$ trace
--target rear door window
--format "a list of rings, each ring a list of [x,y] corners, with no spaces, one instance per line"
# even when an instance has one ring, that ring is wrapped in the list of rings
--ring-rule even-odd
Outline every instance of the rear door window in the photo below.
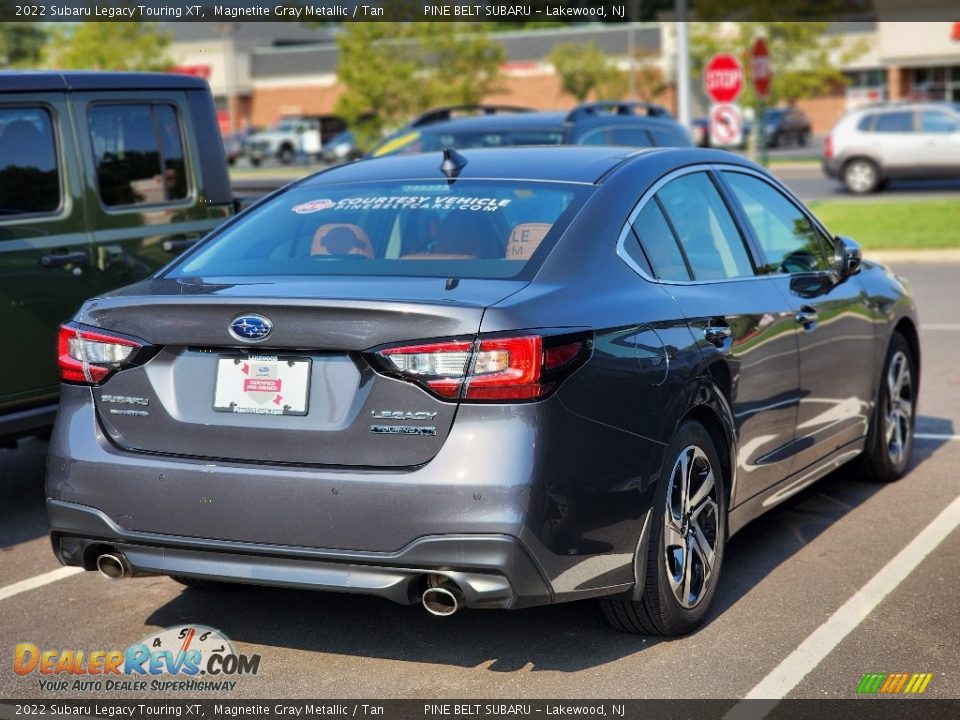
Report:
[[[173,270],[173,276],[260,276],[293,275],[414,276],[470,278],[501,278],[526,277],[533,273],[592,190],[590,186],[555,183],[459,180],[454,185],[433,180],[356,183],[340,185],[299,187],[280,195],[217,235]]]
[[[873,128],[874,132],[887,133],[908,133],[913,132],[913,113],[909,111],[898,111],[878,114]]]
[[[690,142],[683,139],[675,133],[666,130],[656,129],[650,129],[649,132],[653,137],[657,146],[674,147],[684,147],[689,146]]]
[[[670,224],[678,238],[684,255],[695,280],[710,280],[741,277],[753,275],[753,268],[743,239],[724,201],[709,176],[703,171],[682,176],[668,183],[656,195]]]
[[[38,107],[18,106],[0,107],[0,220],[23,215],[57,212],[61,205],[61,194],[54,129],[50,114],[46,109]]]
[[[767,264],[762,270],[768,273],[799,273],[825,270],[828,266],[823,249],[823,243],[819,232],[803,212],[781,192],[768,183],[756,177],[736,172],[723,172],[724,177],[730,186],[736,199],[742,206],[755,235],[766,257]]]
[[[612,145],[616,145],[632,147],[650,147],[652,144],[650,137],[646,131],[640,128],[614,127],[609,130]]]
[[[660,279],[686,281],[691,279],[688,269],[674,234],[664,216],[658,201],[654,198],[648,201],[635,220],[632,229],[644,251],[655,276]],[[630,252],[631,248],[630,237],[626,248]]]
[[[183,142],[176,109],[170,104],[144,104],[93,105],[87,110],[100,197],[104,204],[109,207],[171,203],[187,198],[188,190]]]

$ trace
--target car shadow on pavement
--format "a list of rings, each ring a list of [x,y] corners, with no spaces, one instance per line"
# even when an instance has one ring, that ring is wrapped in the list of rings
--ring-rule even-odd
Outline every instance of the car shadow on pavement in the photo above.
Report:
[[[44,484],[47,442],[36,438],[20,440],[16,449],[0,449],[0,550],[46,535],[47,531]]]
[[[298,650],[485,669],[501,673],[524,669],[572,672],[605,664],[650,648],[663,640],[617,633],[607,627],[594,601],[577,602],[515,611],[465,611],[448,618],[434,618],[418,606],[402,606],[380,599],[366,596],[267,588],[244,588],[216,593],[186,590],[148,617],[146,624],[163,627],[190,621],[214,624],[236,641]],[[731,542],[722,582],[707,624],[731,607],[769,573],[815,539],[822,532],[885,487],[859,479],[851,469],[841,468],[744,529]],[[924,441],[916,445],[911,470],[922,464],[943,443]],[[939,424],[937,418],[924,418],[926,427]]]

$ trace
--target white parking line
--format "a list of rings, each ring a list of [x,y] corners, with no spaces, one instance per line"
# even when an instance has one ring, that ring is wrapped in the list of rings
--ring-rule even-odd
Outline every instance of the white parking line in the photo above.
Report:
[[[10,598],[24,592],[38,588],[84,571],[83,568],[63,566],[52,571],[0,588],[0,601]]]
[[[918,440],[931,440],[954,441],[960,441],[960,435],[946,434],[922,433],[915,433],[914,438]]]
[[[724,717],[741,719],[763,717],[827,657],[837,645],[869,615],[891,591],[895,589],[944,539],[960,525],[960,496],[947,507],[823,624],[810,635],[788,656],[750,691],[745,696],[745,700],[768,699],[768,703],[739,703]]]

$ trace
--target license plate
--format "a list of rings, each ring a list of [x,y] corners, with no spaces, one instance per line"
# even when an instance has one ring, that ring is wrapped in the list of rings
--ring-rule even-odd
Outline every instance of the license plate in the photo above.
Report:
[[[306,416],[308,409],[309,387],[311,364],[310,358],[251,356],[218,357],[213,408],[217,412],[229,412],[243,414]]]

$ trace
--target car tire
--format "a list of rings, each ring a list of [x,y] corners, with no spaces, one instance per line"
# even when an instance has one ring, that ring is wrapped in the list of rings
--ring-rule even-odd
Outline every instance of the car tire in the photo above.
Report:
[[[915,420],[914,408],[917,392],[915,362],[911,349],[903,335],[894,332],[888,347],[864,450],[856,462],[860,477],[876,482],[887,483],[900,479],[906,472],[912,455]]]
[[[809,138],[809,131],[803,131],[799,134],[798,141],[799,146],[804,147],[808,146]]]
[[[261,160],[258,158],[250,158],[250,162],[253,167],[259,167],[261,164]]]
[[[868,194],[877,190],[881,182],[881,176],[879,168],[873,161],[865,158],[855,158],[850,160],[844,165],[842,177],[844,184],[848,191],[855,194]]]
[[[244,586],[239,583],[222,582],[182,576],[169,576],[176,582],[189,588],[200,591],[209,592],[227,592],[236,591]]]
[[[652,523],[647,550],[645,578],[637,578],[644,586],[639,600],[620,598],[601,599],[601,606],[607,621],[618,631],[661,636],[679,636],[690,632],[700,625],[706,617],[720,577],[726,537],[726,495],[721,466],[711,437],[703,425],[687,419],[681,424],[668,448],[655,496],[655,504],[649,519]]]
[[[278,158],[283,165],[289,165],[293,162],[295,155],[293,148],[288,145],[284,145],[280,150],[278,154]]]

